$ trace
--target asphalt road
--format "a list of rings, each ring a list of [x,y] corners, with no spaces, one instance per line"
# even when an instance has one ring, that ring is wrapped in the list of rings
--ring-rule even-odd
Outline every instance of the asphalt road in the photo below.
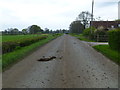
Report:
[[[3,88],[118,88],[118,65],[117,65],[98,52],[96,51],[86,43],[84,43],[81,41],[71,36],[67,35],[63,35],[40,48],[39,49],[23,59],[8,70],[6,70],[3,74]],[[44,58],[53,57],[52,56],[57,57],[49,61],[36,61],[38,60],[44,57]]]

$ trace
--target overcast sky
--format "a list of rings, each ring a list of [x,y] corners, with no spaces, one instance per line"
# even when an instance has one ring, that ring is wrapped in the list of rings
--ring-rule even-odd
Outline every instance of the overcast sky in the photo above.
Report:
[[[0,0],[0,30],[4,30],[8,28],[17,28],[20,30],[21,30],[28,27],[29,26],[35,24],[35,25],[39,25],[42,29],[47,28],[55,30],[58,29],[68,29],[69,26],[71,22],[75,20],[78,15],[79,14],[83,11],[87,11],[91,12],[92,0]],[[101,19],[106,20],[113,20],[118,19],[118,1],[120,0],[94,0],[94,17],[101,17]]]

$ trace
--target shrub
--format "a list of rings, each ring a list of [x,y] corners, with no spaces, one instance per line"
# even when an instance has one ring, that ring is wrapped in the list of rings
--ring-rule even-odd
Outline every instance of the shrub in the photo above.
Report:
[[[83,35],[89,37],[91,39],[95,38],[94,37],[94,33],[95,29],[94,27],[89,27],[91,28],[88,28],[83,31]],[[91,30],[92,28],[92,32],[91,34]]]
[[[107,31],[104,29],[105,28],[101,26],[97,28],[94,32],[94,40],[99,41],[108,41],[108,36]]]
[[[117,30],[112,30],[108,32],[109,36],[109,44],[112,49],[117,50],[120,52],[120,29],[115,29]]]
[[[15,47],[19,45],[17,42],[3,42],[2,45],[2,52],[3,54],[9,52],[13,51],[15,48]]]
[[[22,40],[19,42],[18,42],[21,48],[22,47],[27,46],[40,40],[48,38],[45,36],[41,36],[43,37],[37,37],[28,39]]]
[[[55,33],[57,34],[52,34],[52,36],[57,37],[63,35],[59,33]]]
[[[100,27],[94,31],[95,35],[106,35],[107,34],[107,30],[106,32],[105,30],[102,26]]]

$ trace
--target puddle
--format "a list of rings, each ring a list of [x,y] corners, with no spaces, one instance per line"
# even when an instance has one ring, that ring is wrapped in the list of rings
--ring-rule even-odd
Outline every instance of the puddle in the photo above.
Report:
[[[36,61],[48,61],[52,60],[56,58],[57,57],[53,56],[48,58],[44,57]]]

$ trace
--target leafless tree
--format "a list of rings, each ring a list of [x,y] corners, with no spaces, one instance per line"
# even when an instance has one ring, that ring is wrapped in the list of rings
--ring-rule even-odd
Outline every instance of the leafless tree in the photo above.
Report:
[[[89,25],[92,18],[92,14],[87,11],[84,11],[80,13],[76,19],[76,20],[81,21],[81,22],[84,26],[84,28],[88,27],[86,26]]]

